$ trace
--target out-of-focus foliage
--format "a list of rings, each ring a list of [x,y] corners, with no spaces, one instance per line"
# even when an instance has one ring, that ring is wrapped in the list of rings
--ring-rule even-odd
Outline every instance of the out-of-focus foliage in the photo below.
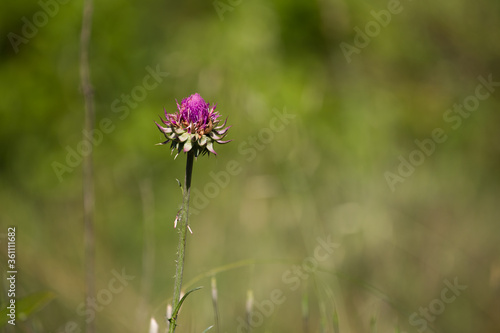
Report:
[[[500,205],[500,113],[500,85],[477,89],[482,79],[500,82],[498,30],[500,23],[500,3],[492,0],[443,2],[395,1],[238,1],[202,2],[130,1],[95,1],[90,56],[96,107],[95,155],[97,300],[94,312],[83,310],[83,275],[82,171],[78,151],[82,149],[83,101],[79,88],[79,41],[82,1],[41,0],[2,3],[0,13],[0,166],[1,268],[6,262],[6,226],[17,226],[18,297],[41,291],[52,291],[57,298],[27,321],[17,323],[27,332],[59,332],[82,329],[86,320],[95,320],[99,332],[145,332],[152,315],[164,326],[165,307],[172,293],[177,235],[172,225],[182,197],[175,179],[183,179],[185,156],[173,160],[168,148],[153,145],[164,140],[154,124],[164,109],[175,111],[177,101],[197,91],[229,119],[231,144],[217,147],[218,157],[200,158],[194,164],[191,226],[194,232],[189,236],[185,272],[186,288],[206,286],[186,301],[179,316],[179,332],[200,332],[214,323],[208,270],[216,270],[221,332],[235,332],[244,320],[247,289],[254,294],[254,332],[299,332],[304,325],[310,331],[367,332],[374,327],[381,332],[416,332],[425,326],[436,332],[491,332],[499,329],[500,253],[498,248]],[[442,302],[443,290],[456,280],[467,287],[452,302]],[[320,238],[337,243],[333,253],[316,251]],[[342,45],[363,45],[346,57]],[[472,103],[460,112],[453,112],[454,104]],[[26,39],[13,47],[12,34]],[[402,178],[388,183],[387,171]],[[1,304],[8,300],[4,281]],[[253,259],[241,265],[227,266],[244,259]],[[437,128],[442,142],[432,139]],[[430,308],[428,318],[419,309]]]

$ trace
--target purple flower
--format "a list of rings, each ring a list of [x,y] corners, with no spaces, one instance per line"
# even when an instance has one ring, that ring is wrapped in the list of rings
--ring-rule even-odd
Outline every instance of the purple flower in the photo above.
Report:
[[[196,93],[184,99],[180,106],[177,102],[178,111],[170,115],[165,109],[165,120],[160,118],[165,127],[162,126],[155,122],[158,128],[165,136],[167,140],[158,144],[162,145],[171,141],[171,145],[172,151],[177,150],[176,158],[181,151],[188,152],[194,150],[195,157],[209,153],[217,154],[212,146],[214,142],[222,144],[230,142],[232,140],[222,141],[231,126],[224,128],[227,118],[223,123],[219,125],[219,113],[215,111],[216,105],[211,106],[197,93]]]

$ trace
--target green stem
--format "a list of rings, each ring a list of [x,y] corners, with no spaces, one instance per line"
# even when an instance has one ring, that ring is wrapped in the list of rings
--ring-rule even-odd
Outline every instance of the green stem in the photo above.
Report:
[[[85,299],[92,299],[96,296],[95,287],[95,240],[94,223],[95,197],[93,171],[93,149],[89,154],[85,154],[83,160],[83,208],[84,230],[84,259],[85,277],[84,281],[85,287]],[[85,107],[84,130],[88,133],[94,132],[95,114],[94,93],[92,87],[90,76],[89,53],[89,49],[91,33],[93,8],[93,0],[84,0],[82,22],[80,38],[80,72],[81,86],[83,94]],[[86,322],[85,333],[92,333],[96,332],[94,320]],[[92,141],[84,136],[84,143],[88,144],[87,146],[92,147]]]
[[[182,281],[184,265],[188,221],[190,192],[192,172],[194,158],[194,154],[191,150],[187,155],[186,171],[183,192],[183,201],[181,219],[179,227],[179,240],[177,254],[177,260],[174,287],[173,301],[172,308],[175,310],[180,300],[180,296],[182,285]],[[170,322],[169,329],[169,333],[173,333],[175,331],[176,323],[176,315],[171,318],[167,318]]]

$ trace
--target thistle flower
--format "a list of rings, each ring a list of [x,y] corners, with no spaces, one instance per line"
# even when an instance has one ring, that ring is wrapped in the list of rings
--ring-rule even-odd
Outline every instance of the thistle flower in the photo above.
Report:
[[[158,128],[165,136],[168,139],[158,145],[164,145],[171,141],[171,147],[172,151],[177,150],[176,156],[182,151],[186,152],[194,151],[195,158],[196,156],[212,153],[217,155],[213,146],[214,142],[221,144],[230,142],[232,140],[222,141],[231,126],[224,128],[226,124],[227,119],[220,125],[219,121],[220,114],[215,110],[216,105],[211,106],[197,93],[196,93],[184,99],[180,106],[177,102],[178,111],[170,115],[165,109],[165,120],[160,118],[165,127],[155,122]]]

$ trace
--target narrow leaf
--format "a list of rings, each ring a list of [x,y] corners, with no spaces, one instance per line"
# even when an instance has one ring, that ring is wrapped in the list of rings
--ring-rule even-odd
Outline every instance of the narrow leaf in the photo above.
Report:
[[[188,295],[193,292],[202,288],[203,287],[198,287],[194,288],[185,293],[183,297],[182,297],[174,310],[172,315],[172,319],[175,320],[182,304]]]

